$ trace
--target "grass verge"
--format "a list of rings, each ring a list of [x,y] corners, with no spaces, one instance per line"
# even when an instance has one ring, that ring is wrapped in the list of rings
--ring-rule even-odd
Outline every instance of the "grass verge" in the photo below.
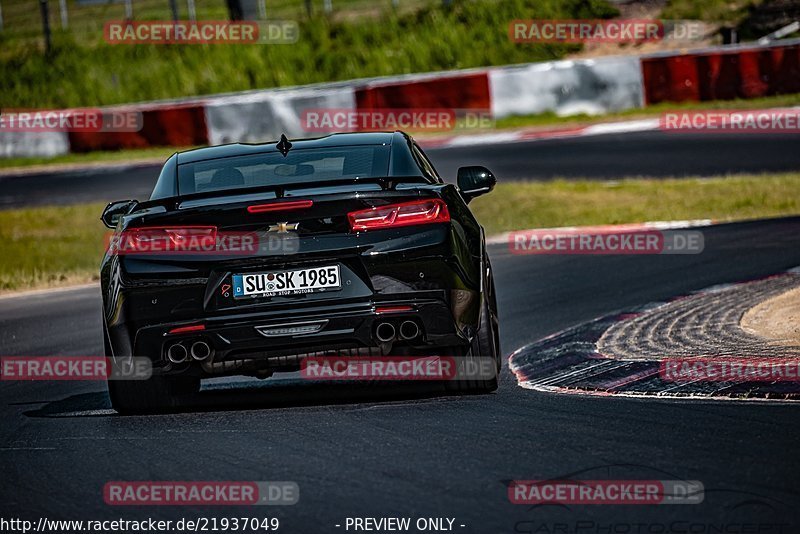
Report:
[[[702,218],[732,220],[798,214],[800,210],[800,173],[770,175],[739,175],[722,178],[648,179],[627,179],[610,182],[584,180],[500,183],[493,193],[475,200],[470,206],[490,235],[510,230],[543,227]],[[0,292],[68,285],[96,280],[107,230],[98,219],[104,204],[95,203],[65,207],[53,207],[0,211]]]
[[[707,218],[724,221],[800,214],[800,172],[787,174],[743,175],[715,178],[633,179],[613,181],[557,180],[545,182],[502,183],[490,194],[475,200],[470,206],[485,228],[488,235],[516,229],[639,222],[657,220],[675,220]]]
[[[376,19],[334,20],[319,14],[299,20],[299,39],[292,45],[220,44],[191,45],[107,44],[102,37],[102,18],[91,35],[74,36],[67,32],[54,32],[52,49],[49,55],[23,41],[0,35],[0,108],[55,108],[105,105],[183,97],[370,77],[557,59],[577,50],[580,46],[555,43],[515,43],[508,38],[508,23],[515,19],[578,19],[609,18],[618,14],[618,10],[604,0],[471,0],[455,2],[446,7],[440,2],[432,2],[411,13],[388,11]]]
[[[0,211],[0,292],[27,289],[61,286],[89,282],[98,278],[98,269],[104,248],[104,235],[108,229],[98,219],[106,203],[92,203],[72,206],[36,208]]]
[[[100,151],[85,153],[71,153],[54,157],[28,157],[0,158],[0,169],[13,169],[27,167],[46,167],[56,170],[57,167],[73,165],[82,166],[95,164],[118,163],[133,163],[140,161],[158,160],[162,162],[176,152],[190,149],[195,147],[154,147],[150,148],[130,149],[115,151]]]

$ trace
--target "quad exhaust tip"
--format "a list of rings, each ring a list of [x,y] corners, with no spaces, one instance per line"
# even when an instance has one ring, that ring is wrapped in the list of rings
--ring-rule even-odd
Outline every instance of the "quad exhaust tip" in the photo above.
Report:
[[[203,361],[207,359],[213,355],[213,351],[209,344],[204,341],[197,341],[192,344],[190,351],[192,358],[197,361]]]
[[[386,322],[382,322],[377,325],[375,333],[377,340],[384,343],[394,340],[396,333],[395,327],[390,323]]]
[[[419,336],[420,331],[419,327],[415,321],[407,320],[400,324],[400,335],[401,339],[406,340],[410,340],[415,338]]]
[[[185,362],[188,356],[186,348],[180,343],[172,344],[168,349],[167,354],[168,358],[171,362],[176,364]]]

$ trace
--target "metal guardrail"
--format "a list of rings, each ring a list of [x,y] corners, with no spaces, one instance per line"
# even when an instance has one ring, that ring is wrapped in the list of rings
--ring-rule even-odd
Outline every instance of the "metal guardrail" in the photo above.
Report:
[[[782,39],[784,37],[800,30],[800,21],[795,21],[790,24],[783,27],[759,39],[758,42],[760,44],[768,44],[776,40]]]

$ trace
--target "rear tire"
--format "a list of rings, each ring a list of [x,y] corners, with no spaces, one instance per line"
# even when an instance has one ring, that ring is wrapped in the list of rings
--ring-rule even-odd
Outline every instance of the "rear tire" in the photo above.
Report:
[[[195,377],[174,377],[155,375],[146,380],[107,380],[107,386],[112,408],[122,415],[156,413],[177,409],[180,405],[181,397],[199,392],[200,379]],[[105,354],[111,367],[115,365],[107,329],[103,326]]]
[[[498,320],[496,310],[496,301],[494,291],[494,283],[491,268],[487,257],[487,277],[479,321],[479,325],[473,340],[468,354],[464,357],[465,363],[476,363],[481,370],[480,362],[486,358],[490,358],[495,362],[492,377],[484,380],[475,379],[471,380],[454,380],[446,382],[446,390],[461,393],[488,393],[494,391],[498,388],[498,376],[502,365],[499,338]]]

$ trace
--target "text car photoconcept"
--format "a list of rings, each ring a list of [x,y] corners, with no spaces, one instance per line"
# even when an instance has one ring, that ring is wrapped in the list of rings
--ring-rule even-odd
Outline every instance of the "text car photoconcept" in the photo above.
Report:
[[[146,380],[108,380],[112,406],[121,413],[151,412],[174,407],[179,396],[198,391],[201,379],[237,375],[265,378],[275,373],[298,371],[304,359],[314,355],[361,356],[445,356],[492,359],[492,376],[443,381],[449,391],[476,392],[496,390],[500,359],[497,310],[492,271],[482,229],[467,205],[472,199],[493,189],[496,179],[485,167],[460,167],[456,185],[444,182],[415,141],[403,132],[333,134],[326,137],[265,144],[230,144],[176,153],[166,161],[149,200],[111,202],[101,217],[114,232],[101,265],[105,354],[117,365],[134,356],[150,360],[153,374]]]

